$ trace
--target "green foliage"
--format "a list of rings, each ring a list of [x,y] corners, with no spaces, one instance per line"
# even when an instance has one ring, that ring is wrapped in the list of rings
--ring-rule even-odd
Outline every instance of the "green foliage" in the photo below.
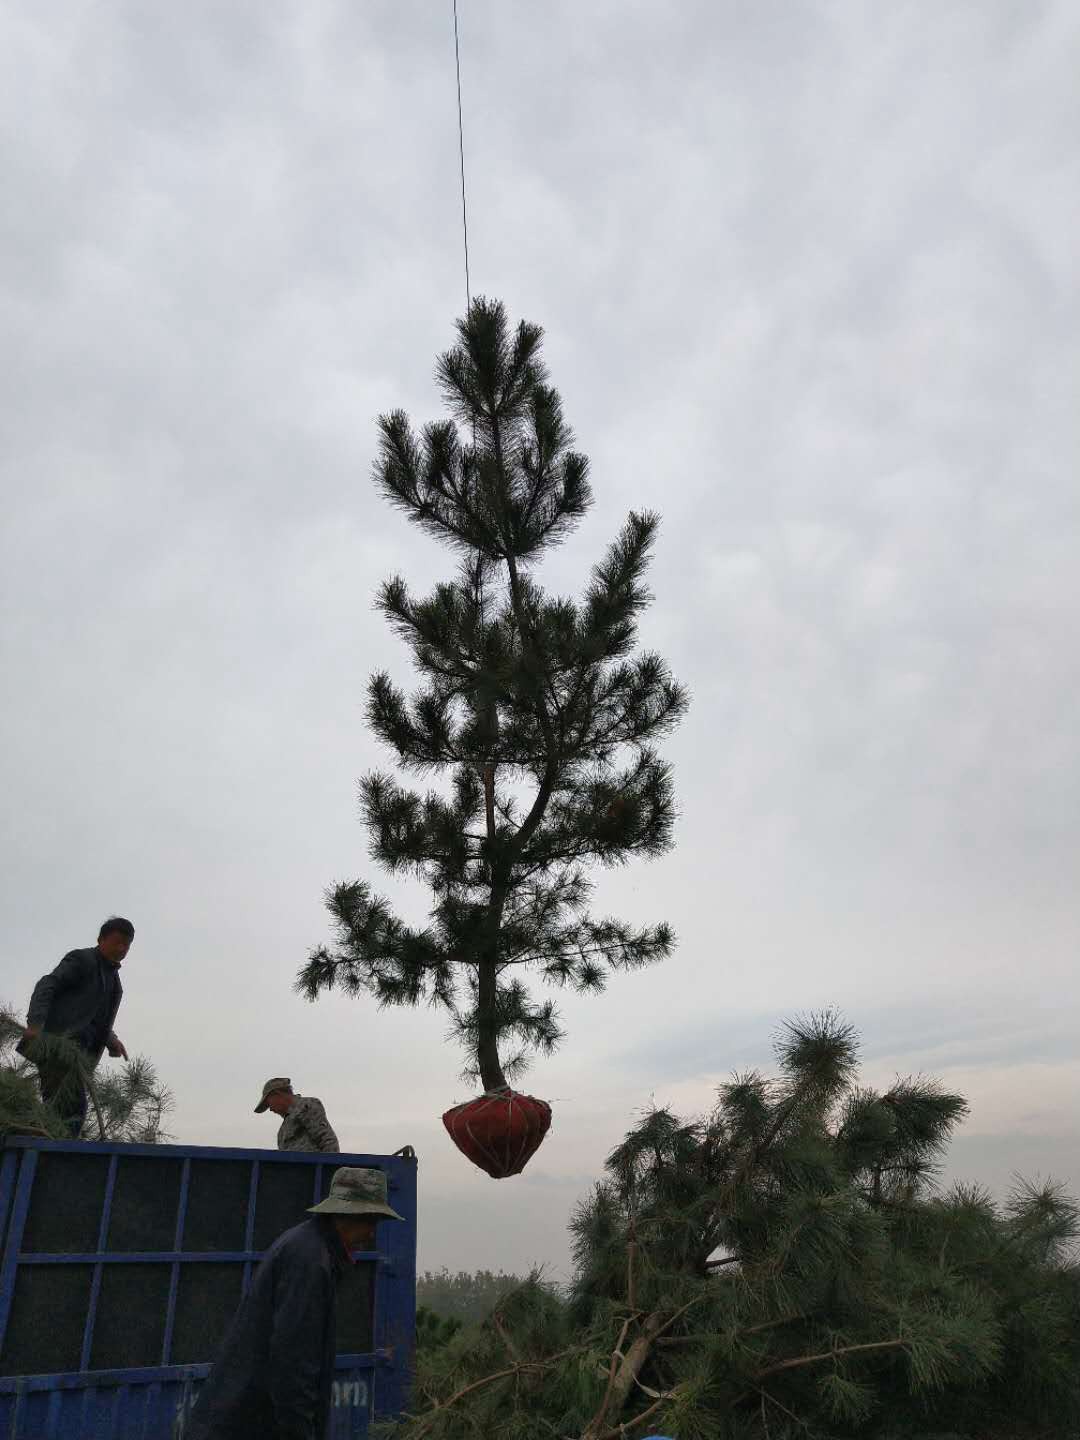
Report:
[[[396,577],[382,585],[378,605],[411,652],[423,686],[409,698],[383,673],[370,679],[367,721],[407,772],[445,774],[450,793],[404,789],[385,773],[366,775],[359,789],[374,861],[390,872],[414,873],[431,889],[433,901],[427,926],[408,926],[364,880],[340,883],[327,894],[335,944],[313,949],[296,985],[310,1000],[333,986],[389,1004],[433,1004],[447,1011],[472,1073],[494,1090],[522,1069],[531,1050],[552,1051],[563,1037],[555,1004],[532,996],[525,976],[582,992],[602,992],[610,971],[641,968],[669,954],[674,938],[666,923],[641,928],[589,914],[588,864],[616,865],[669,848],[675,811],[671,775],[654,746],[686,710],[687,696],[655,653],[634,654],[638,618],[650,599],[644,576],[659,521],[650,513],[631,514],[578,601],[546,595],[531,573],[544,551],[566,536],[592,504],[587,461],[577,450],[540,358],[541,330],[525,323],[512,330],[502,305],[478,299],[458,327],[458,344],[439,359],[438,376],[453,419],[429,424],[418,435],[401,411],[383,417],[376,483],[393,505],[460,556],[458,575],[420,600]]]
[[[0,1069],[0,1136],[11,1134],[32,1135],[44,1138],[60,1139],[69,1138],[63,1122],[53,1109],[42,1102],[35,1078],[3,1065]]]
[[[88,1070],[83,1053],[73,1044],[59,1036],[42,1035],[35,1043],[35,1054],[81,1078],[89,1086],[92,1100],[83,1132],[83,1138],[148,1144],[164,1142],[169,1138],[162,1127],[173,1105],[173,1098],[148,1058],[140,1055],[116,1068]],[[36,1065],[16,1053],[24,1030],[13,1009],[0,1006],[0,1134],[26,1134],[55,1139],[69,1139],[66,1125],[54,1106],[41,1101]]]
[[[159,1080],[155,1067],[147,1057],[138,1055],[134,1059],[104,1073],[95,1074],[94,1081],[107,1139],[143,1144],[164,1143],[170,1138],[163,1128],[167,1116],[173,1107],[171,1091]]]
[[[443,1316],[419,1304],[416,1314],[416,1342],[418,1351],[430,1351],[448,1343],[462,1329],[462,1321],[450,1316]]]
[[[1080,1278],[1075,1259],[1080,1211],[1059,1186],[1019,1184],[1004,1206],[972,1186],[938,1192],[933,1176],[966,1103],[928,1078],[899,1079],[884,1093],[857,1085],[857,1037],[834,1013],[795,1021],[777,1037],[777,1076],[743,1075],[721,1088],[713,1111],[689,1122],[662,1108],[645,1113],[607,1159],[604,1177],[571,1219],[577,1278],[566,1299],[529,1280],[480,1325],[462,1331],[434,1357],[421,1356],[414,1414],[399,1430],[399,1440],[528,1440],[545,1437],[616,1440],[657,1432],[688,1440],[946,1440],[1067,1440],[1080,1428]]]

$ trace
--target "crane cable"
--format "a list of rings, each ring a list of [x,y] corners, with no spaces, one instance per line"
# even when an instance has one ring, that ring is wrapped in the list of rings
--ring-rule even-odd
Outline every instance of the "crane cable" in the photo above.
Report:
[[[471,290],[469,266],[467,216],[461,95],[460,54],[457,0],[453,0],[453,6],[459,141],[465,276],[467,305],[466,316],[471,312]],[[489,760],[480,767],[484,791],[486,829],[489,846],[493,848],[496,835],[495,794],[495,763]],[[481,569],[478,576],[480,606],[483,611],[483,574]],[[474,414],[472,426],[473,452],[475,458],[476,446],[476,422]]]
[[[467,312],[471,309],[471,291],[469,271],[468,239],[462,115],[459,35],[458,28],[458,11],[457,0],[453,0],[453,6],[457,99],[462,206]]]

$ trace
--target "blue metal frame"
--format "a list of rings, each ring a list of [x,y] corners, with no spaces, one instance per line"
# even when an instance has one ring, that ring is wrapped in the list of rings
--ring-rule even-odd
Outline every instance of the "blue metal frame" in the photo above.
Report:
[[[114,1195],[118,1156],[112,1153],[109,1160],[105,1192],[103,1201],[91,1288],[87,1311],[79,1370],[84,1373],[89,1370],[98,1303],[100,1295],[103,1261],[111,1216],[112,1200]],[[24,1255],[19,1255],[17,1263],[28,1263]],[[0,1334],[0,1348],[3,1342],[4,1335]]]
[[[9,1224],[5,1232],[5,1242],[2,1261],[0,1261],[0,1354],[2,1349],[13,1298],[20,1242],[28,1213],[30,1198],[37,1162],[37,1151],[32,1148],[23,1159],[15,1186]]]
[[[354,1254],[354,1260],[374,1263],[373,1351],[337,1356],[335,1396],[343,1405],[331,1428],[334,1436],[360,1436],[366,1433],[368,1415],[389,1419],[407,1404],[412,1369],[415,1321],[416,1161],[410,1158],[364,1155],[335,1156],[228,1148],[105,1144],[13,1137],[0,1148],[0,1233],[4,1241],[0,1263],[0,1352],[2,1356],[19,1266],[90,1265],[92,1272],[78,1371],[62,1374],[0,1377],[0,1433],[13,1437],[75,1434],[128,1434],[132,1425],[146,1440],[170,1434],[161,1417],[187,1407],[196,1388],[209,1371],[209,1364],[170,1364],[182,1265],[193,1263],[243,1266],[243,1292],[263,1252],[254,1248],[259,1179],[268,1166],[301,1165],[312,1170],[312,1203],[316,1203],[327,1188],[329,1172],[343,1164],[377,1167],[386,1173],[391,1202],[406,1222],[379,1227],[379,1251]],[[106,1265],[168,1265],[171,1271],[159,1366],[94,1372],[90,1369],[97,1312]],[[25,1252],[20,1247],[31,1207],[38,1157],[42,1154],[98,1154],[108,1162],[95,1251],[78,1253]],[[109,1251],[109,1226],[120,1158],[180,1159],[181,1163],[173,1249],[161,1251]],[[250,1166],[243,1250],[199,1252],[183,1250],[193,1161],[243,1161]],[[69,1408],[80,1401],[81,1392],[80,1418]]]
[[[8,1212],[14,1191],[18,1162],[17,1153],[5,1151],[0,1158],[0,1235],[5,1235]]]
[[[172,1263],[166,1320],[163,1337],[162,1356],[162,1364],[165,1364],[171,1350],[180,1272],[179,1261],[174,1259]],[[181,1173],[181,1185],[174,1239],[174,1252],[178,1254],[181,1249],[190,1183],[191,1162],[189,1157],[184,1158]]]

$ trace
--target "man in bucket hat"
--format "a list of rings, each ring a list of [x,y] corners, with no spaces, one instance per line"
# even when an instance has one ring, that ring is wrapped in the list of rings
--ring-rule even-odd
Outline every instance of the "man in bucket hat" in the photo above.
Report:
[[[183,1435],[189,1440],[323,1440],[328,1423],[336,1345],[335,1306],[338,1282],[353,1251],[375,1249],[376,1225],[383,1219],[403,1220],[387,1203],[386,1174],[376,1168],[340,1168],[334,1173],[327,1198],[308,1212],[314,1217],[283,1233],[266,1253],[224,1339],[217,1360],[197,1400]]]
[[[336,1153],[340,1153],[341,1147],[320,1100],[314,1097],[296,1094],[292,1088],[291,1080],[286,1077],[274,1077],[265,1083],[259,1103],[255,1108],[256,1115],[269,1110],[283,1120],[277,1135],[278,1150]]]

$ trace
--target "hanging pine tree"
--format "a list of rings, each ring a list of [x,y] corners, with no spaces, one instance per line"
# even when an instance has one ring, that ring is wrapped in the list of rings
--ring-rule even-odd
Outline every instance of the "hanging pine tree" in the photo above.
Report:
[[[336,943],[313,950],[297,981],[309,999],[334,986],[390,1004],[434,1003],[446,1011],[488,1099],[488,1112],[473,1111],[474,1158],[493,1174],[516,1173],[543,1136],[545,1118],[505,1106],[526,1099],[508,1090],[532,1050],[550,1053],[562,1037],[556,1006],[529,990],[530,977],[581,992],[601,992],[609,971],[642,967],[669,954],[674,938],[666,922],[643,928],[589,914],[589,862],[610,866],[664,852],[671,843],[674,808],[671,772],[653,747],[686,710],[687,697],[657,654],[634,654],[638,617],[650,599],[644,576],[658,521],[652,513],[633,513],[592,575],[581,603],[545,595],[533,575],[540,558],[570,532],[592,504],[587,459],[577,451],[540,357],[542,330],[524,322],[512,331],[502,304],[478,298],[458,326],[459,343],[438,360],[437,376],[452,418],[415,431],[402,411],[383,416],[375,481],[390,502],[461,557],[457,576],[419,600],[398,577],[383,584],[377,604],[410,648],[423,685],[410,699],[383,672],[370,679],[367,720],[408,772],[451,776],[452,795],[407,790],[383,773],[370,774],[361,781],[362,809],[374,859],[390,872],[416,871],[433,893],[427,926],[409,927],[364,880],[337,885],[328,895]]]

